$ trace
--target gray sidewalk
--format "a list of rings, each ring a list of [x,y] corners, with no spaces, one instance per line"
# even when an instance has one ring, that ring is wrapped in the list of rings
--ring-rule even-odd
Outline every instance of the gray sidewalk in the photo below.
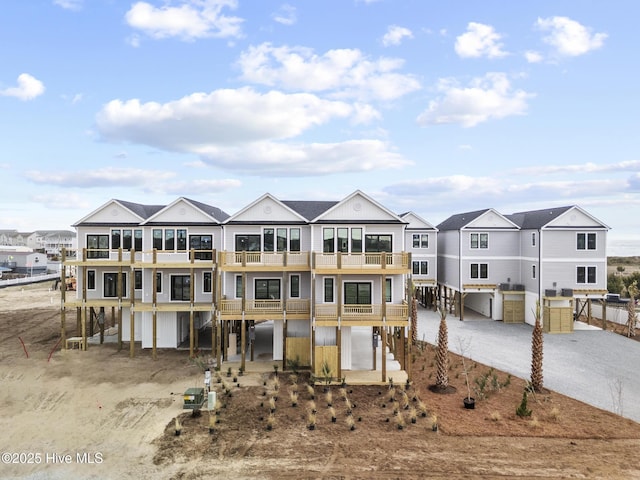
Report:
[[[568,334],[544,334],[544,355],[543,370],[545,387],[586,403],[640,422],[640,343],[613,333],[587,327]],[[460,354],[460,342],[464,346],[466,355],[475,360],[525,379],[531,376],[531,344],[532,326],[525,324],[508,324],[487,319],[470,319],[466,317],[464,323],[454,316],[447,316],[449,350]],[[418,337],[432,344],[437,343],[439,317],[437,313],[419,307]]]

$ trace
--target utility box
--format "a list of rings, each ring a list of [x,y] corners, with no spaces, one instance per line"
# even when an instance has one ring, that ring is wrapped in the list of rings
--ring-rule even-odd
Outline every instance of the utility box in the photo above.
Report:
[[[204,388],[197,388],[193,387],[186,390],[183,397],[184,402],[183,409],[188,409],[197,410],[201,409],[204,403],[205,403]]]

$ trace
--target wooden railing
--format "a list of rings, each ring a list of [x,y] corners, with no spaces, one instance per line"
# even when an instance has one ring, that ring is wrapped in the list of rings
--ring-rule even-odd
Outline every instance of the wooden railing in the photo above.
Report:
[[[341,320],[350,322],[361,321],[364,323],[372,321],[382,321],[382,304],[347,304],[342,306],[340,313]],[[315,317],[316,321],[337,321],[338,317],[338,309],[336,304],[319,304],[315,306]],[[408,305],[404,303],[402,304],[386,304],[386,319],[389,321],[405,321],[408,317]]]
[[[245,314],[249,316],[254,315],[270,315],[279,316],[283,314],[283,303],[286,307],[287,313],[294,314],[310,314],[310,299],[289,299],[284,302],[281,300],[271,300],[247,299],[245,302]],[[222,315],[238,315],[242,313],[242,300],[238,299],[228,300],[220,300],[219,309]]]
[[[328,268],[351,269],[384,269],[388,268],[399,269],[405,269],[409,267],[409,254],[405,252],[397,253],[314,253],[314,268],[319,269]]]
[[[246,266],[251,267],[261,266],[268,267],[281,267],[290,266],[309,267],[309,252],[244,252],[225,251],[220,253],[220,264],[224,267],[242,267]]]

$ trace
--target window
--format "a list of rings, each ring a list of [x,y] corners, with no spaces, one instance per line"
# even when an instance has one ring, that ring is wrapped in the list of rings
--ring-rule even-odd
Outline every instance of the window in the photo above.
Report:
[[[333,228],[323,228],[323,253],[334,253],[335,249],[334,242],[334,237],[335,233]]]
[[[391,235],[387,234],[366,234],[365,237],[365,252],[392,252],[392,239]]]
[[[276,300],[281,298],[280,291],[280,279],[255,279],[255,299],[264,299],[262,300],[272,299]]]
[[[203,292],[206,293],[211,293],[212,291],[212,272],[203,272]]]
[[[176,241],[176,246],[178,251],[185,251],[187,247],[187,230],[185,229],[179,229],[177,230]]]
[[[488,279],[488,264],[484,263],[473,263],[470,265],[471,269],[471,278],[474,279]]]
[[[276,243],[277,251],[280,252],[286,251],[287,245],[287,229],[285,228],[277,228],[276,233]]]
[[[118,274],[113,272],[104,273],[104,288],[103,292],[105,298],[114,297],[118,297],[119,295],[117,282]],[[127,290],[126,289],[126,276],[123,272],[122,277],[122,288],[120,292],[122,297],[126,297]]]
[[[239,252],[246,251],[260,251],[261,239],[260,235],[236,235],[235,240],[235,251]]]
[[[333,303],[334,301],[334,279],[332,278],[325,278],[324,281],[324,302],[327,303]]]
[[[235,278],[235,297],[238,298],[242,298],[243,294],[243,289],[242,276],[238,274]]]
[[[142,278],[143,278],[142,274],[142,270],[138,269],[134,270],[134,289],[138,290],[142,290],[143,287],[142,282]]]
[[[189,248],[195,250],[194,257],[197,260],[212,260],[212,251],[213,247],[212,242],[212,235],[189,235]],[[197,252],[199,251],[205,251],[203,252]]]
[[[111,230],[111,248],[113,249],[117,249],[121,247],[121,230],[117,229],[119,230]]]
[[[152,247],[153,249],[162,250],[163,248],[163,233],[162,229],[153,229],[152,234]]]
[[[162,291],[162,272],[156,272],[156,293],[161,293]]]
[[[349,243],[349,232],[348,228],[337,228],[338,242],[338,251],[344,253],[348,253]]]
[[[385,281],[385,302],[390,303],[392,300],[392,283],[391,278],[386,278]]]
[[[488,249],[488,233],[472,233],[470,236],[470,248],[475,249]]]
[[[536,265],[532,265],[532,279],[535,279],[536,277]]]
[[[596,233],[577,233],[577,250],[596,250]]]
[[[362,228],[351,228],[351,253],[362,253]]]
[[[109,235],[103,234],[105,235],[87,235],[86,239],[87,239],[86,245],[88,250],[87,253],[87,258],[91,259],[104,258],[109,258]]]
[[[429,235],[427,234],[413,234],[412,239],[413,237],[413,248],[428,248],[428,239]]]
[[[293,298],[299,298],[300,296],[300,276],[298,275],[292,275],[290,278],[290,297]]]
[[[164,243],[164,249],[172,251],[175,250],[175,231],[172,229],[166,229],[164,233],[165,233],[164,238],[165,236]]]
[[[344,304],[371,304],[371,283],[357,282],[346,282],[344,285]]]
[[[171,301],[190,301],[190,296],[191,288],[189,275],[172,275],[171,278]]]
[[[263,231],[263,251],[268,252],[272,252],[274,249],[274,229],[272,228],[265,228]]]
[[[300,228],[292,228],[289,232],[289,251],[294,252],[299,252],[301,247],[300,242]]]
[[[413,262],[412,263],[412,273],[418,275],[418,274],[423,275],[427,275],[428,273],[428,261],[415,261]]]
[[[578,266],[577,269],[577,280],[576,280],[578,284],[596,284],[596,266]]]
[[[131,250],[132,246],[132,230],[130,229],[125,229],[121,232],[123,232],[122,243],[122,248],[127,251]]]
[[[536,233],[532,233],[531,236],[531,245],[534,246],[536,245]]]
[[[91,290],[95,290],[96,288],[96,271],[94,270],[88,270],[87,273],[87,289]]]
[[[142,243],[142,231],[141,229],[138,229],[134,230],[134,248],[137,252],[142,250],[143,241]]]

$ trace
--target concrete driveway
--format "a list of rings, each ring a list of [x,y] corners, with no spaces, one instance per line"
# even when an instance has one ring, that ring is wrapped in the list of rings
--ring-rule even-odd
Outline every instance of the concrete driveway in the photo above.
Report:
[[[544,334],[544,352],[543,371],[545,387],[586,403],[640,422],[640,342],[629,340],[619,335],[582,324],[578,325],[572,334]],[[531,346],[532,326],[525,324],[508,324],[483,318],[474,317],[467,309],[464,322],[453,316],[447,316],[449,350],[459,354],[462,343],[467,357],[519,377],[529,379],[531,372]],[[440,316],[435,312],[419,307],[418,335],[421,340],[436,344]]]

